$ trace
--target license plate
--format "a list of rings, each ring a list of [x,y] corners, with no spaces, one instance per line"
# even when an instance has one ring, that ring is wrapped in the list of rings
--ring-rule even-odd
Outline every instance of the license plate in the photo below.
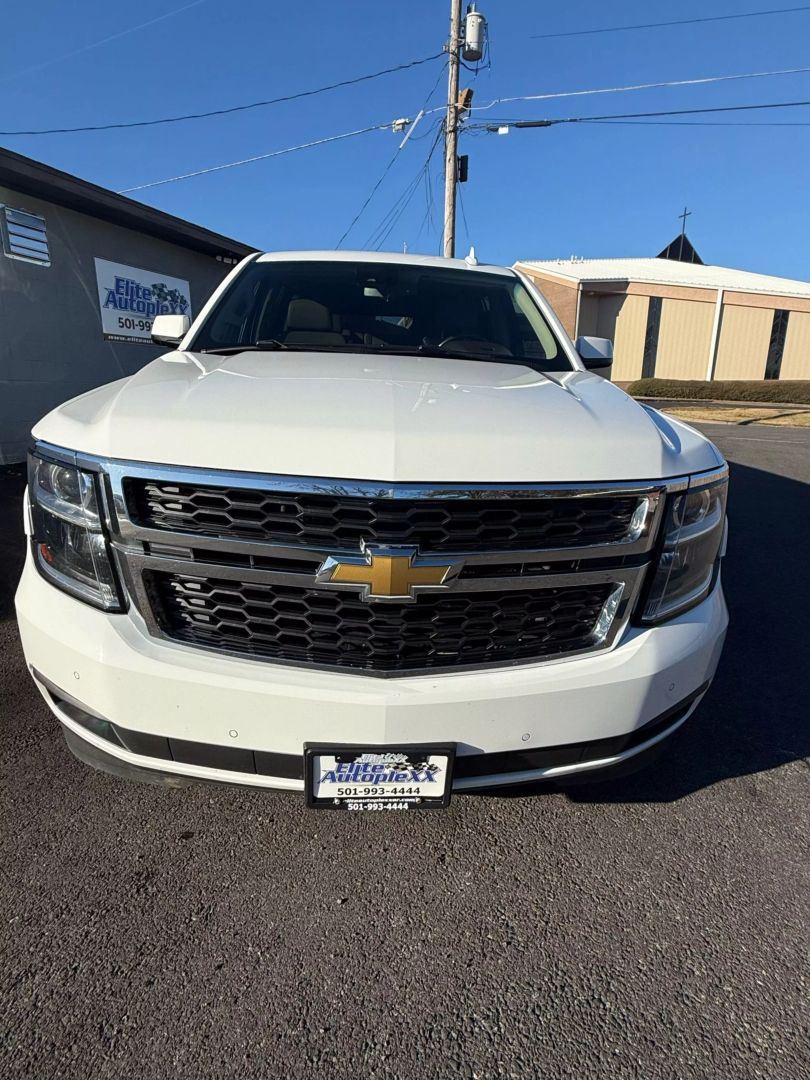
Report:
[[[306,744],[304,753],[306,801],[309,807],[367,811],[430,809],[446,807],[450,799],[455,748],[447,745],[405,746],[371,746],[315,745]]]

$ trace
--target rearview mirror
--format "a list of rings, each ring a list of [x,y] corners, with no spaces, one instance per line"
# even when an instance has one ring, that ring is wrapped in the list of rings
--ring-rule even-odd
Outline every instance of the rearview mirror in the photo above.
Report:
[[[190,327],[190,319],[188,315],[164,314],[155,316],[152,324],[151,333],[152,341],[156,344],[176,346],[184,338]]]
[[[613,344],[610,339],[590,336],[581,336],[576,339],[575,347],[580,358],[587,369],[608,379],[611,373],[613,357]]]

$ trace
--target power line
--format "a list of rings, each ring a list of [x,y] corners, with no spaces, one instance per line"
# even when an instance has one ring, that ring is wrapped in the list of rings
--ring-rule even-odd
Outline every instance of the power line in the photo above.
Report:
[[[424,175],[426,174],[427,166],[438,141],[432,147],[427,161],[389,209],[368,240],[366,246],[379,251],[401,219],[417,191]]]
[[[406,186],[370,235],[366,242],[366,248],[374,246],[375,250],[379,250],[400,220],[416,192],[422,179],[429,171],[431,161],[440,141],[443,131],[443,124],[438,124],[434,138],[424,162],[416,174]]]
[[[458,190],[459,196],[459,202],[462,214],[462,218],[468,243],[471,243],[471,235],[467,219],[463,196],[462,188],[460,185]]]
[[[369,204],[398,157],[402,148],[400,145],[395,153],[389,161],[358,212],[349,226],[343,233],[336,246],[339,249]]]
[[[204,112],[147,120],[60,128],[5,131],[0,131],[0,136],[32,136],[140,128],[174,123],[232,114],[315,96],[332,90],[376,79],[383,76],[419,66],[441,57],[443,53],[437,53],[424,58],[415,60],[375,72],[351,78],[316,88],[265,100]]]
[[[343,233],[337,243],[336,248],[339,249],[369,205],[406,144],[404,139],[398,145],[394,153],[384,168],[378,179],[371,189],[368,195],[349,225]],[[435,92],[447,66],[443,65],[440,70],[436,80],[426,97],[421,110],[417,115],[417,120],[422,116]]]
[[[531,101],[564,99],[564,98],[665,88],[702,85],[724,82],[786,75],[803,74],[810,72],[810,66],[801,68],[781,69],[769,71],[705,77],[601,88],[495,98],[485,105],[471,106],[471,111],[486,111],[497,105]]]
[[[658,117],[732,112],[795,107],[810,106],[810,100],[763,104],[754,104],[717,107],[671,110],[605,115],[585,117],[576,117],[530,120],[505,121],[500,124],[486,124],[487,131],[497,131],[498,127],[508,126],[518,128],[532,128],[549,127],[564,124],[624,120]]]
[[[426,164],[432,156],[442,130],[442,124],[437,124],[434,133],[434,140],[429,149],[426,161],[422,164],[417,172],[411,178],[368,236],[363,247],[368,248],[377,242],[378,238],[383,236],[388,226],[397,213],[404,199],[410,199],[416,190],[425,173]]]
[[[368,81],[430,62],[441,57],[441,52],[430,56],[376,72],[312,89],[261,101],[210,111],[149,120],[63,128],[0,131],[0,136],[12,137],[89,132],[149,127],[231,114],[315,96],[336,89]],[[572,97],[716,83],[720,82],[809,73],[810,67],[776,70],[629,85],[497,98],[482,106],[472,106],[470,111],[485,111],[497,105],[527,101],[552,100]],[[426,115],[445,110],[442,106],[426,111]]]
[[[810,5],[757,11],[670,21],[654,23],[594,28],[583,30],[530,35],[530,39],[545,39],[602,34],[603,33],[617,33],[636,30],[652,29],[685,25],[759,17],[781,14],[798,13],[810,10]]]
[[[119,195],[143,190],[284,155],[390,127],[391,121],[384,123],[303,143],[290,147],[214,166],[120,190]],[[769,75],[790,74],[810,71],[810,68],[805,68],[724,76],[716,76],[693,80],[685,80],[663,83],[599,89],[496,99],[487,105],[479,108],[488,109],[499,103],[549,99],[666,86],[692,85],[698,83],[765,77]],[[787,102],[767,105],[744,106],[691,110],[673,110],[657,113],[617,114],[611,116],[566,118],[550,121],[534,122],[538,126],[550,126],[562,123],[589,122],[599,122],[606,120],[634,119],[648,117],[745,110],[746,109],[792,107],[809,103],[803,102]],[[476,128],[488,129],[495,125],[469,125],[472,130]],[[506,121],[501,123],[526,125],[527,121]],[[433,114],[440,109],[426,110],[425,115]],[[433,154],[436,144],[434,139],[429,157]],[[323,91],[309,91],[309,95]],[[416,182],[422,175],[420,170]]]
[[[639,120],[656,117],[810,106],[810,100],[780,103],[720,107],[685,110],[671,110],[656,112],[563,118],[535,121],[502,121],[500,126],[531,127],[546,127],[575,123],[598,123]],[[119,190],[117,194],[127,194],[257,162],[320,146],[376,131],[388,130],[392,124],[388,122],[329,136],[266,153]],[[366,246],[372,243],[380,230],[385,228],[389,216],[395,211],[403,198],[409,203],[429,165],[436,148],[443,126],[439,124],[426,161],[367,240]],[[471,125],[470,130],[497,131],[499,124]],[[705,122],[695,126],[710,126]],[[745,126],[743,123],[729,126]],[[789,125],[782,126],[804,126],[800,124]]]
[[[426,224],[429,224],[430,230],[434,230],[436,227],[433,216],[434,198],[434,188],[431,180],[430,167],[424,171],[423,177],[425,192],[425,212],[421,221],[414,240],[414,248],[416,251],[420,239]],[[441,176],[438,176],[436,182],[438,188],[441,183]],[[442,236],[440,231],[439,236],[441,241]]]
[[[0,76],[0,82],[6,82],[25,75],[29,74],[84,53],[111,43],[138,31],[142,30],[199,6],[207,0],[193,0],[183,6],[164,13],[139,24],[117,32],[60,55],[53,57],[16,71]]]
[[[426,161],[421,175],[417,177],[417,183],[402,204],[398,212],[392,220],[388,228],[380,238],[377,244],[377,251],[381,248],[404,215],[405,211],[419,188],[419,181],[424,181],[430,188],[429,216],[432,223],[433,187],[430,178],[430,167],[433,156],[439,145],[439,141],[443,129],[440,127],[436,140],[433,145]],[[436,177],[436,184],[440,184],[440,178]],[[440,235],[440,246],[441,244],[441,233]]]
[[[380,175],[376,182],[371,189],[368,195],[350,223],[344,231],[337,242],[336,249],[340,249],[344,241],[351,232],[370,203],[397,159],[402,148],[400,144],[397,148]]]
[[[733,128],[764,127],[770,128],[777,127],[810,127],[810,122],[746,121],[670,121],[640,120],[636,121],[630,120],[625,121],[619,120],[614,121],[590,120],[584,119],[579,122],[610,125],[643,126],[673,126],[712,127],[721,126]]]
[[[272,158],[346,139],[375,131],[390,129],[390,120],[389,122],[322,138],[290,147],[219,165],[205,168],[191,172],[119,190],[117,194],[126,194],[167,184]]]
[[[414,241],[414,249],[416,250],[426,224],[430,222],[431,229],[435,227],[432,214],[434,200],[432,186],[430,182],[429,170],[425,175],[424,179],[425,193],[425,211],[416,234]]]

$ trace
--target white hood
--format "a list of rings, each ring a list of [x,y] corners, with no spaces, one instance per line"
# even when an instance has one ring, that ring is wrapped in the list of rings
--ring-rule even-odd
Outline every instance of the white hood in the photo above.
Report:
[[[36,425],[33,435],[52,444],[103,457],[229,470],[380,481],[493,482],[575,482],[658,479],[714,468],[722,459],[709,441],[689,427],[640,405],[602,377],[579,371],[547,375],[513,364],[446,359],[327,353],[246,352],[230,356],[173,351],[130,377],[86,393],[54,410]]]

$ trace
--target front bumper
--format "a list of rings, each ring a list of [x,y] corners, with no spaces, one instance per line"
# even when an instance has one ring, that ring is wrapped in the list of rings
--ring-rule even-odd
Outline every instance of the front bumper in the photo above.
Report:
[[[653,748],[687,718],[715,673],[725,635],[727,613],[720,583],[702,604],[659,628],[629,628],[618,646],[595,655],[497,670],[416,676],[383,681],[355,674],[305,670],[214,655],[149,637],[134,613],[110,616],[62,593],[41,578],[29,554],[16,599],[23,649],[45,698],[72,738],[87,747],[85,758],[106,756],[126,766],[169,776],[300,791],[304,783],[290,763],[302,760],[303,743],[392,744],[456,743],[459,768],[453,788],[465,790],[563,777],[616,766]],[[130,734],[146,736],[139,746],[193,744],[182,760],[139,753],[92,732],[60,704],[60,698]],[[270,771],[247,771],[244,753],[269,763]],[[209,763],[228,763],[229,753],[238,770]]]

